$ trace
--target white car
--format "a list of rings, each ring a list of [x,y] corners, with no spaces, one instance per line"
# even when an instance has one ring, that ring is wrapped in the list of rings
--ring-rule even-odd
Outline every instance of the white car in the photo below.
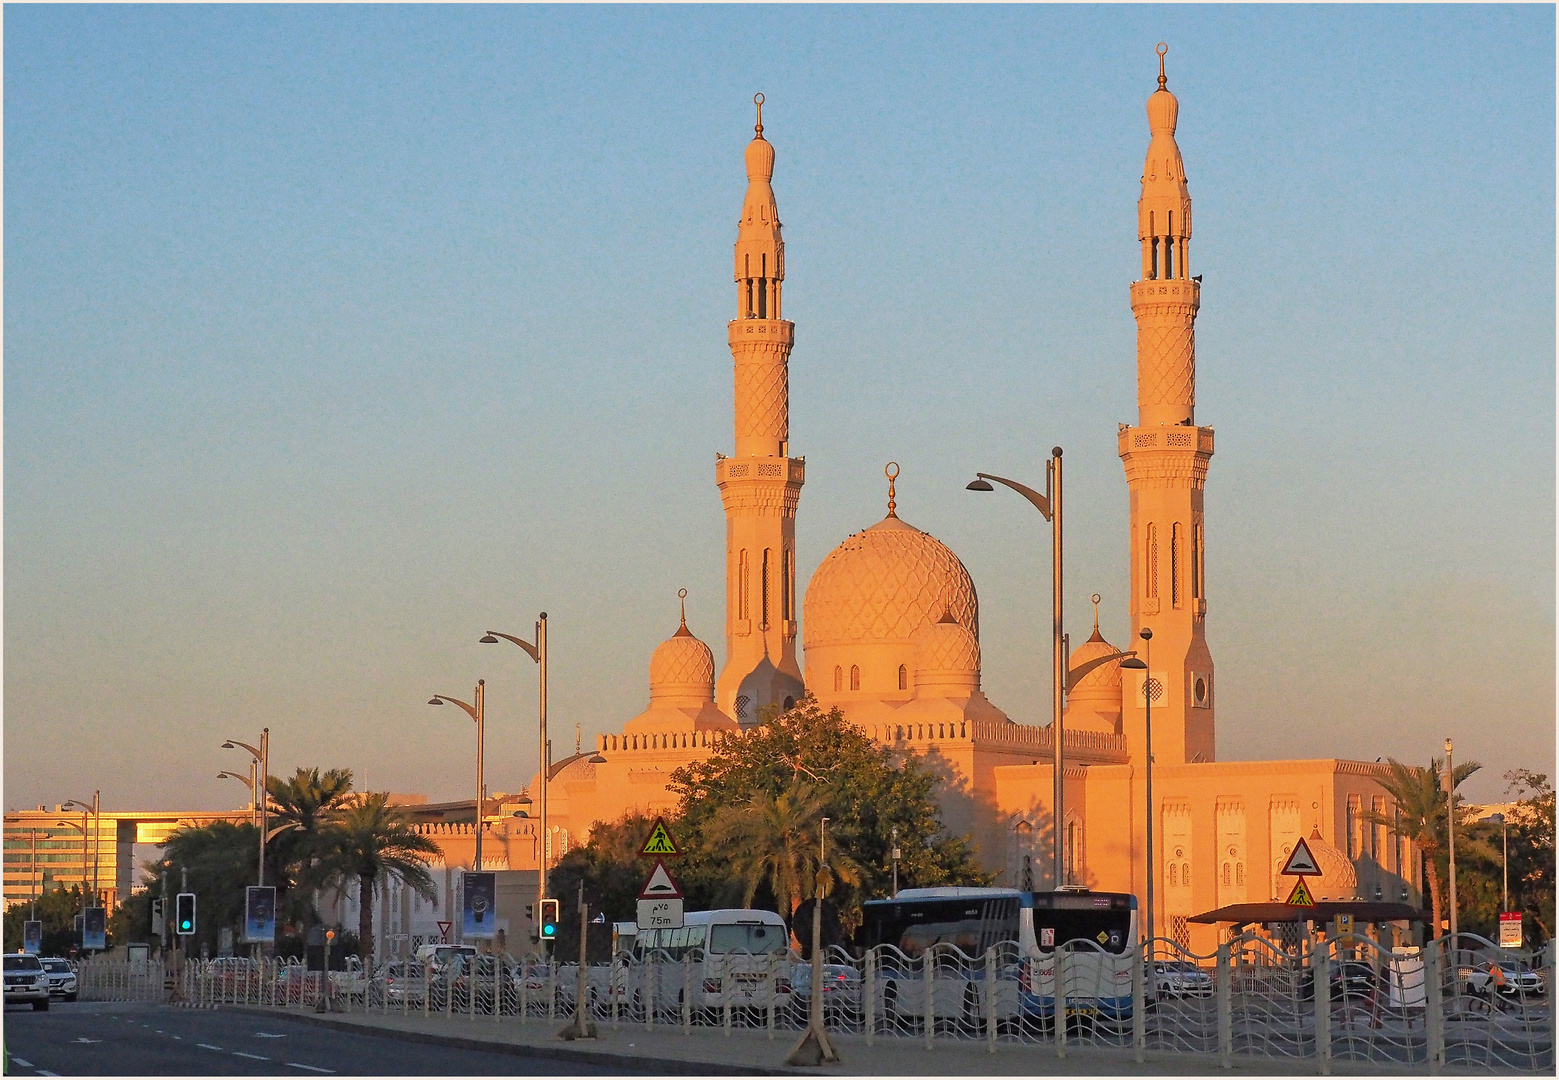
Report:
[[[1482,995],[1488,993],[1490,982],[1494,982],[1499,993],[1505,996],[1524,996],[1541,995],[1544,990],[1542,975],[1538,972],[1507,960],[1474,966],[1463,966],[1458,969],[1458,981],[1461,985],[1464,993]],[[1493,970],[1497,966],[1502,977],[1496,981],[1493,977]]]
[[[1153,988],[1159,994],[1178,997],[1210,997],[1214,992],[1213,979],[1194,964],[1186,961],[1154,961],[1153,966]]]
[[[67,1001],[76,1001],[78,996],[77,975],[67,960],[56,957],[44,957],[40,961],[47,977],[50,996],[60,997]]]
[[[38,957],[30,954],[4,954],[4,1004],[21,1003],[30,1003],[35,1011],[46,1011],[49,1006],[49,986],[46,973]]]

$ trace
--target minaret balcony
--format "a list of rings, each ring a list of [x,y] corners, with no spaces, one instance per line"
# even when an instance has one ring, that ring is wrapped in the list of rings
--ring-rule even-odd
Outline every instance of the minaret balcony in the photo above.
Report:
[[[749,318],[731,320],[728,325],[729,339],[732,347],[759,341],[777,343],[788,348],[794,344],[794,323],[788,320]]]
[[[1134,282],[1131,286],[1131,303],[1134,310],[1160,304],[1177,307],[1189,306],[1193,311],[1199,308],[1201,282],[1188,278],[1150,279]]]

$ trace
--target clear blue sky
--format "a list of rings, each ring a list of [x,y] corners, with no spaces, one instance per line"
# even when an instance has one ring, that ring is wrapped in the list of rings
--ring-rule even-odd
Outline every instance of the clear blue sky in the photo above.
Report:
[[[798,523],[802,581],[835,543],[883,515],[883,462],[900,461],[899,512],[958,551],[980,587],[986,691],[1021,722],[1047,715],[1048,545],[1022,500],[963,492],[975,469],[1033,477],[1052,443],[1068,452],[1070,631],[1086,637],[1088,593],[1104,593],[1104,633],[1126,632],[1127,504],[1115,424],[1134,419],[1135,209],[1158,40],[1166,40],[1196,218],[1192,269],[1204,275],[1197,418],[1219,432],[1207,493],[1209,637],[1218,670],[1221,757],[1397,756],[1423,762],[1447,734],[1490,767],[1473,794],[1497,796],[1505,768],[1552,768],[1555,746],[1555,13],[1553,7],[11,7],[5,11],[5,803],[16,807],[104,790],[105,806],[236,806],[223,739],[273,728],[273,767],[349,765],[371,785],[457,798],[470,790],[472,731],[460,713],[423,704],[489,680],[489,786],[514,791],[534,771],[534,668],[516,650],[475,644],[486,628],[528,633],[537,610],[552,613],[554,745],[617,728],[645,705],[649,651],[676,627],[676,589],[688,587],[690,626],[721,654],[723,517],[712,477],[715,451],[730,451],[730,262],[754,92],[762,90],[788,247],[787,314],[796,320],[791,447],[809,460]]]

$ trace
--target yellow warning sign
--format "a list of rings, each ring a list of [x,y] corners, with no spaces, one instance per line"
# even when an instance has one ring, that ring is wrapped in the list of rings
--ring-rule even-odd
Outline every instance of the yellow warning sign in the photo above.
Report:
[[[1301,877],[1290,894],[1286,902],[1290,906],[1314,907],[1316,902],[1306,886],[1305,879]]]
[[[663,819],[657,818],[650,834],[641,849],[641,855],[648,856],[675,856],[680,855],[680,851],[675,844]]]

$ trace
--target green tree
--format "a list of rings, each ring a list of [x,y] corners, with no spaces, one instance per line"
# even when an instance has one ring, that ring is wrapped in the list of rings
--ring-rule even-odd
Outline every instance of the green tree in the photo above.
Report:
[[[183,891],[184,873],[187,869],[188,890],[197,896],[197,932],[188,942],[196,952],[202,943],[214,954],[219,943],[219,932],[223,927],[239,931],[243,920],[246,887],[257,883],[258,828],[249,822],[237,823],[218,821],[206,826],[179,828],[169,835],[161,860],[146,867],[149,872],[144,884],[160,889],[161,873],[167,872],[170,895]]]
[[[42,924],[42,955],[65,956],[71,948],[80,944],[80,937],[75,928],[75,919],[82,911],[83,898],[82,887],[78,884],[68,888],[60,887],[46,890],[36,901],[36,916]],[[23,946],[24,922],[33,917],[34,905],[29,899],[10,904],[5,910],[3,925],[4,952],[20,952]],[[110,937],[109,945],[115,943]]]
[[[429,901],[436,897],[433,880],[427,870],[428,861],[442,851],[435,842],[415,830],[404,808],[389,804],[387,791],[351,795],[336,803],[321,834],[319,870],[326,885],[340,887],[355,879],[359,892],[359,920],[358,935],[364,966],[371,966],[374,949],[372,926],[375,885],[383,879],[399,880]]]
[[[653,862],[638,854],[653,825],[653,820],[639,813],[631,813],[615,823],[594,823],[588,844],[570,849],[548,874],[549,895],[560,899],[560,927],[553,954],[563,958],[577,958],[578,938],[577,896],[579,883],[583,880],[586,900],[592,913],[605,912],[608,923],[591,925],[587,949],[592,962],[610,960],[611,922],[635,920],[638,895]],[[530,944],[510,941],[511,953],[525,952]],[[669,861],[676,872],[675,859]]]
[[[721,851],[729,861],[731,872],[746,884],[741,906],[750,907],[760,886],[767,885],[787,917],[791,917],[802,900],[814,896],[814,882],[822,853],[820,838],[821,819],[831,811],[831,792],[796,775],[785,790],[772,797],[763,792],[755,792],[746,803],[724,807],[705,823],[702,839],[711,850]],[[844,824],[833,833],[834,850],[827,857],[833,880],[846,886],[859,886],[865,877],[847,851],[854,837]]]
[[[1546,774],[1523,769],[1506,772],[1507,793],[1517,797],[1517,804],[1508,815],[1510,860],[1509,873],[1512,907],[1533,920],[1545,940],[1553,937],[1555,921],[1555,830],[1556,808],[1555,791]]]
[[[668,788],[681,797],[681,814],[674,828],[689,850],[679,867],[691,895],[729,903],[747,893],[747,878],[733,868],[729,853],[707,832],[715,819],[731,808],[773,804],[800,779],[821,791],[830,834],[839,838],[841,851],[860,869],[860,883],[841,889],[835,897],[847,926],[858,925],[862,898],[886,895],[890,889],[892,830],[896,826],[904,856],[900,863],[901,886],[987,885],[991,878],[978,866],[967,838],[951,836],[945,830],[935,796],[936,777],[918,755],[876,743],[842,717],[837,709],[824,712],[810,694],[793,708],[744,733],[721,740],[710,756],[673,771]],[[783,901],[771,892],[772,874],[754,898],[780,911]]]
[[[1378,781],[1396,803],[1396,817],[1366,812],[1366,818],[1373,823],[1396,828],[1420,856],[1429,887],[1433,925],[1431,937],[1440,936],[1443,906],[1443,890],[1449,870],[1448,821],[1443,759],[1434,758],[1427,767],[1406,765],[1389,757],[1390,775]],[[1457,792],[1455,799],[1457,820],[1456,843],[1459,860],[1487,858],[1490,852],[1482,836],[1471,828],[1462,796]],[[1456,765],[1452,776],[1454,789],[1483,766],[1475,760]],[[1458,886],[1464,876],[1458,866]],[[1463,906],[1459,894],[1458,909]]]
[[[322,771],[316,768],[298,768],[292,778],[270,777],[266,785],[269,796],[269,829],[275,834],[267,845],[267,882],[278,887],[278,914],[284,922],[309,927],[319,922],[313,898],[324,883],[320,867],[328,852],[322,837],[331,815],[352,792],[353,775],[350,769],[333,768]]]

